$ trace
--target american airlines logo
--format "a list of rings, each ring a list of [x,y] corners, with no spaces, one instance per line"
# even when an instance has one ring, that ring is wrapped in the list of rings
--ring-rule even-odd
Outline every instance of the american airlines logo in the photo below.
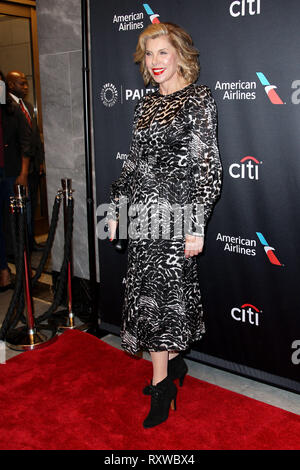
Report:
[[[277,85],[271,83],[269,78],[264,72],[256,72],[256,76],[260,82],[253,80],[244,80],[240,79],[235,81],[224,81],[218,80],[215,82],[214,89],[216,92],[216,97],[218,94],[223,101],[252,101],[257,99],[257,89],[259,89],[259,85],[263,86],[268,99],[270,103],[274,105],[286,105],[286,104]],[[295,105],[300,104],[300,79],[292,80],[290,87],[291,89],[290,102]]]
[[[280,105],[285,104],[280,97],[276,91],[277,87],[276,85],[271,85],[265,75],[261,72],[256,72],[257,75],[261,83],[264,87],[266,93],[269,99],[272,104]]]
[[[144,13],[142,12],[131,12],[131,13],[119,15],[118,14],[114,14],[112,21],[113,25],[117,26],[119,32],[133,31],[143,29],[144,27],[143,19],[144,17]]]
[[[224,252],[233,253],[240,255],[244,255],[252,257],[256,256],[257,252],[257,248],[259,244],[257,240],[253,238],[249,238],[238,235],[239,236],[235,236],[227,234],[223,234],[219,232],[216,237],[216,240],[220,245],[223,249]],[[285,266],[280,261],[275,253],[275,248],[269,245],[264,235],[260,232],[256,232],[256,235],[260,243],[263,247],[266,255],[270,263],[275,266]]]
[[[256,100],[256,89],[257,85],[256,81],[248,81],[240,80],[233,82],[223,82],[218,80],[215,85],[214,89],[218,92],[222,92],[222,99],[227,101],[244,100]]]
[[[223,248],[223,252],[235,253],[241,255],[252,256],[256,256],[256,252],[257,240],[248,238],[241,236],[235,236],[227,234],[223,234],[219,232],[216,237],[216,241],[220,243]]]
[[[269,245],[264,236],[261,232],[256,232],[258,238],[261,244],[263,245],[264,249],[265,252],[271,264],[278,266],[284,266],[279,260],[275,254],[275,252],[274,254],[275,248]]]
[[[143,4],[144,8],[145,8],[146,12],[149,16],[150,20],[153,24],[158,23],[160,23],[159,19],[157,18],[161,15],[154,13],[149,5],[150,4]]]

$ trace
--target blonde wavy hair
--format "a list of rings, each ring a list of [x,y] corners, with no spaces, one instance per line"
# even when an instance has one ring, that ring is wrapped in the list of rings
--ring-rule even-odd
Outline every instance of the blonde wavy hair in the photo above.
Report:
[[[197,80],[200,71],[200,67],[198,59],[199,53],[193,44],[191,36],[181,27],[172,23],[167,22],[161,23],[151,24],[142,31],[139,37],[134,56],[135,63],[140,64],[140,71],[146,86],[150,83],[155,86],[157,84],[152,78],[145,65],[145,59],[146,43],[148,39],[154,39],[160,36],[167,36],[170,42],[177,52],[179,60],[179,68],[178,73],[185,79],[188,84],[193,83]]]

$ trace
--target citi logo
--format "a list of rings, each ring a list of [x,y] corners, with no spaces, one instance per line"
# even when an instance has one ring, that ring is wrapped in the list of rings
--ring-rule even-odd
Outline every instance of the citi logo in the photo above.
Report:
[[[149,16],[152,23],[160,23],[159,19],[157,18],[161,15],[154,13],[149,5],[150,4],[143,4],[144,8],[145,8],[146,12]]]
[[[261,232],[256,232],[257,236],[258,236],[259,240],[263,246],[266,254],[271,264],[284,267],[282,266],[285,266],[279,261],[274,252],[275,249],[268,244],[265,238]]]
[[[236,321],[237,321],[250,324],[250,325],[259,326],[260,314],[263,312],[253,305],[249,303],[245,303],[240,307],[236,307],[232,308],[231,313],[231,317]]]
[[[278,87],[270,84],[268,80],[262,72],[256,72],[257,75],[261,83],[264,87],[266,93],[268,97],[272,104],[285,104],[279,96],[275,90]]]
[[[252,156],[246,156],[241,159],[239,163],[234,163],[230,165],[229,170],[229,174],[232,178],[236,179],[240,179],[259,180],[259,165],[263,163]]]
[[[237,0],[232,2],[229,8],[230,15],[234,17],[244,16],[248,14],[253,15],[260,14],[261,1],[259,0]]]

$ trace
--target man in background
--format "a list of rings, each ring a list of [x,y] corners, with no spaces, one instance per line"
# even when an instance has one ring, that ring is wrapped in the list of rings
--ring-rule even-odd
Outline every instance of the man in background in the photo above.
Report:
[[[7,74],[6,80],[9,93],[14,102],[18,104],[24,115],[28,128],[31,132],[31,149],[32,157],[30,163],[28,178],[28,185],[30,200],[30,227],[29,231],[30,245],[31,250],[41,250],[44,248],[37,244],[34,237],[35,231],[35,213],[37,205],[37,199],[40,176],[44,170],[44,150],[34,110],[32,104],[25,99],[28,93],[28,83],[25,75],[23,72],[13,71]]]
[[[11,287],[10,271],[7,263],[6,248],[4,230],[4,220],[9,208],[9,198],[14,195],[14,184],[28,185],[28,175],[31,156],[32,138],[31,131],[27,124],[23,114],[19,107],[5,91],[5,96],[2,96],[0,107],[0,293]],[[3,73],[0,72],[1,89],[6,90]]]

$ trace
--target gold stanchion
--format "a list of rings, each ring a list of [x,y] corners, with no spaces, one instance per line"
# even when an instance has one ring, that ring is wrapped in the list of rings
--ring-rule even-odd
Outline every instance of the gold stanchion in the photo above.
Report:
[[[58,330],[72,329],[75,328],[75,323],[74,314],[72,310],[72,253],[72,243],[71,242],[70,254],[70,258],[68,262],[67,273],[67,280],[68,302],[68,307],[67,311],[60,315],[57,325]],[[67,223],[67,207],[73,196],[72,184],[72,180],[66,178],[61,180],[63,199],[64,223],[64,231],[65,241],[66,243]]]
[[[34,319],[34,309],[31,291],[31,273],[28,238],[26,202],[27,202],[26,187],[20,185],[16,185],[15,192],[15,197],[9,198],[11,199],[10,208],[11,213],[19,214],[23,216],[23,223],[20,227],[20,232],[19,237],[24,244],[23,254],[24,268],[24,281],[23,279],[26,308],[27,327],[17,328],[7,334],[6,343],[10,349],[21,351],[24,350],[30,350],[39,348],[53,341],[53,338],[48,339],[47,336],[41,333],[42,327],[36,327]]]
[[[90,326],[85,324],[80,325],[76,325],[73,310],[72,287],[73,266],[72,249],[72,241],[70,241],[71,245],[70,250],[70,257],[68,262],[67,271],[67,286],[68,306],[67,310],[53,314],[54,322],[56,326],[59,331],[63,331],[67,329],[72,329],[87,330]],[[70,203],[73,202],[73,198],[72,179],[65,178],[61,180],[63,198],[64,216],[64,231],[65,241],[66,243],[67,223],[67,209]]]

